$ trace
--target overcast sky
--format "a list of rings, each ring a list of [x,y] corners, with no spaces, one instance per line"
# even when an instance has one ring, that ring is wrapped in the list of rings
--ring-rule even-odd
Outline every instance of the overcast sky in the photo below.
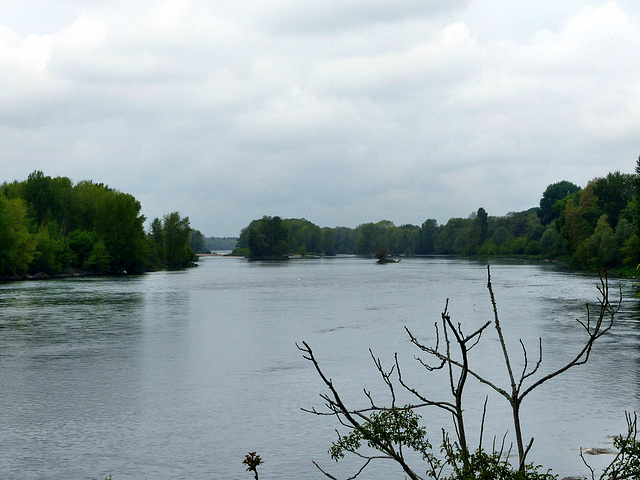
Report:
[[[174,211],[190,217],[192,227],[209,236],[236,236],[251,220],[267,215],[307,219],[321,226],[349,226],[386,219],[398,225],[467,216],[482,206],[492,216],[536,206],[547,185],[566,179],[582,186],[592,179],[616,170],[631,174],[640,151],[640,5],[639,1],[509,0],[136,0],[0,0],[0,181],[23,180],[36,169],[48,175],[100,182],[137,197],[149,219]]]

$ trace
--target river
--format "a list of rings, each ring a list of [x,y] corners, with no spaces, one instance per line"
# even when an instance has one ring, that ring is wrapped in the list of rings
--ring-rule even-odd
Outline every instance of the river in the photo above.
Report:
[[[418,366],[413,357],[419,353],[409,342],[404,325],[426,343],[434,341],[433,323],[438,320],[448,297],[451,316],[468,333],[493,317],[486,287],[486,265],[478,261],[443,258],[408,258],[397,264],[377,265],[373,260],[351,257],[263,262],[234,258],[203,257],[198,268],[133,276],[73,278],[0,284],[0,473],[6,479],[100,479],[113,474],[113,480],[214,479],[251,479],[241,462],[248,451],[257,451],[266,462],[259,467],[260,479],[301,480],[326,478],[312,465],[312,459],[338,476],[352,473],[357,464],[346,460],[336,464],[326,455],[338,426],[332,418],[307,414],[299,408],[322,408],[323,383],[295,345],[307,340],[335,385],[355,407],[368,404],[361,388],[367,387],[381,404],[387,401],[386,391],[372,363],[368,348],[390,368],[396,351],[408,380],[432,397],[447,400],[447,383]],[[576,451],[581,447],[611,447],[611,436],[625,431],[624,411],[640,410],[640,307],[632,296],[631,281],[622,280],[623,303],[613,330],[598,342],[589,362],[542,386],[522,403],[524,436],[536,437],[529,460],[551,467],[559,476],[588,474]],[[555,264],[497,263],[490,268],[502,325],[520,371],[522,337],[531,358],[537,357],[538,336],[544,341],[543,373],[562,364],[578,351],[585,334],[574,319],[586,317],[585,303],[597,300],[597,276],[575,273]],[[485,395],[489,395],[485,440],[513,431],[506,401],[470,380],[465,404],[472,441],[477,441],[480,411]],[[481,372],[507,387],[494,331],[489,329],[470,357]],[[433,444],[438,444],[441,426],[451,430],[451,419],[435,409],[421,412]],[[377,480],[404,477],[391,462],[382,462],[362,477]],[[603,455],[588,458],[597,468],[612,457]]]

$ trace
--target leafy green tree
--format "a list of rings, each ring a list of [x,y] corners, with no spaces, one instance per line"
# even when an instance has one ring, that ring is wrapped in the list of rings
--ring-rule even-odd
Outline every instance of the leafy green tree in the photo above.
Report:
[[[66,238],[66,242],[73,253],[72,267],[77,268],[84,268],[83,266],[93,251],[97,240],[97,234],[93,231],[90,232],[85,230],[76,229],[68,234]]]
[[[478,232],[478,246],[482,245],[486,241],[488,237],[488,215],[486,211],[482,206],[477,211],[475,222],[476,227]]]
[[[90,254],[82,264],[83,269],[91,270],[97,273],[108,273],[110,270],[112,261],[108,251],[104,243],[99,239],[93,246]]]
[[[72,183],[70,179],[65,177],[59,177],[53,178],[44,175],[43,171],[35,171],[29,175],[27,180],[23,183],[20,190],[21,196],[27,204],[29,215],[33,220],[36,228],[41,226],[53,220],[57,222],[62,233],[65,234],[72,229],[71,221]]]
[[[279,216],[271,217],[265,216],[254,224],[249,226],[246,235],[246,239],[247,245],[250,250],[250,256],[254,258],[277,257],[286,256],[289,250],[288,233],[282,220]]]
[[[148,249],[149,251],[149,258],[150,266],[154,268],[160,267],[165,261],[166,256],[165,251],[165,241],[162,221],[157,217],[151,222],[150,231],[148,235],[149,243]]]
[[[608,222],[607,215],[603,214],[599,219],[593,234],[579,245],[575,257],[584,265],[588,265],[602,267],[611,267],[618,263],[619,248],[613,230]]]
[[[95,223],[97,212],[97,204],[102,198],[113,194],[113,190],[106,185],[93,183],[92,181],[85,180],[77,183],[72,189],[70,210],[71,222],[71,230],[77,230],[91,231],[95,229]]]
[[[332,229],[328,228],[323,228],[321,233],[322,251],[323,255],[331,256],[335,256],[337,251],[336,246],[336,231]]]
[[[360,255],[369,255],[373,253],[374,249],[374,225],[370,223],[360,225],[356,229],[357,240],[356,247],[356,253]]]
[[[540,240],[546,228],[541,224],[539,217],[536,213],[530,213],[526,218],[526,236],[528,240]]]
[[[425,255],[430,255],[435,253],[436,249],[436,243],[439,231],[438,222],[434,219],[428,219],[421,225],[420,234],[420,244],[419,253]]]
[[[72,265],[75,256],[64,239],[56,222],[51,220],[39,230],[35,235],[36,244],[33,261],[30,266],[31,273],[43,272],[49,274],[58,274],[66,270]]]
[[[297,252],[303,244],[308,252],[315,253],[321,253],[322,249],[322,233],[320,227],[305,219],[286,219],[282,221],[284,227],[287,231],[288,247],[289,252]]]
[[[564,209],[558,220],[560,227],[560,231],[568,243],[571,253],[576,252],[581,243],[592,234],[596,223],[601,214],[597,207],[597,198],[594,193],[593,182],[590,182],[585,189],[566,198]]]
[[[437,245],[436,249],[438,253],[445,254],[463,253],[457,249],[460,245],[464,245],[466,242],[456,240],[458,236],[467,229],[471,228],[471,224],[472,220],[461,218],[451,218],[439,232]]]
[[[145,218],[140,214],[141,205],[133,196],[116,191],[108,191],[96,200],[94,223],[95,230],[107,249],[111,262],[111,272],[118,272],[122,271],[131,272],[140,272],[144,270],[147,264],[147,246],[143,225]]]
[[[543,225],[547,225],[557,218],[558,218],[558,213],[553,208],[556,202],[580,191],[580,187],[569,181],[564,180],[559,182],[549,185],[544,192],[540,201],[539,216]]]
[[[623,174],[618,171],[609,174],[604,178],[595,179],[593,188],[594,193],[597,198],[597,204],[600,211],[607,215],[608,222],[612,228],[616,228],[621,213],[629,203],[633,197],[634,193],[634,176],[629,174]]]
[[[617,245],[620,250],[628,240],[633,236],[634,232],[634,228],[630,221],[624,218],[620,218],[618,223],[615,229],[615,234]]]
[[[510,239],[510,234],[507,229],[503,226],[496,229],[491,238],[492,243],[499,247],[506,243]]]
[[[356,249],[355,240],[355,230],[345,227],[336,227],[334,230],[336,237],[335,245],[336,247],[336,253],[341,254],[351,254],[355,253]]]
[[[27,272],[29,266],[33,260],[35,252],[35,240],[28,230],[27,223],[27,212],[23,201],[19,198],[8,199],[0,194],[0,274],[6,274],[19,275]]]
[[[547,228],[541,238],[540,243],[541,253],[548,258],[555,258],[559,256],[562,251],[562,238],[560,234],[552,223]]]
[[[640,236],[634,234],[634,235],[627,240],[624,245],[621,249],[621,254],[623,258],[623,263],[628,266],[635,267],[640,267]]]
[[[197,258],[193,251],[189,245],[189,236],[191,232],[190,222],[188,217],[181,217],[178,212],[173,212],[163,217],[163,223],[164,253],[165,255],[164,260],[167,265],[171,267],[183,267],[191,265]]]
[[[381,258],[378,256],[379,252],[383,252],[384,257],[388,256],[389,250],[389,243],[388,239],[386,235],[380,235],[375,238],[374,243],[374,250],[376,258]]]
[[[191,230],[188,242],[190,246],[194,253],[198,254],[203,253],[210,253],[210,252],[206,245],[205,237],[200,231],[196,230]]]

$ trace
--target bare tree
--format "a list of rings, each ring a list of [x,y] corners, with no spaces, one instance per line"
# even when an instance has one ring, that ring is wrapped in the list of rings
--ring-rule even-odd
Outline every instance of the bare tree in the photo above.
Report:
[[[586,320],[576,319],[587,335],[584,346],[563,366],[535,380],[543,360],[542,339],[538,343],[538,358],[534,365],[530,365],[527,349],[522,340],[518,341],[523,351],[521,372],[516,376],[501,325],[491,281],[491,271],[487,267],[487,284],[493,311],[493,321],[488,321],[472,333],[465,336],[460,324],[454,325],[448,312],[448,298],[439,324],[435,324],[435,346],[426,346],[409,329],[405,328],[412,343],[436,361],[435,365],[416,356],[417,361],[429,371],[447,369],[452,400],[433,400],[407,384],[402,376],[397,354],[391,370],[385,371],[380,360],[370,351],[372,359],[390,394],[391,406],[384,407],[377,405],[369,391],[364,391],[370,405],[361,409],[351,409],[346,406],[331,379],[326,377],[309,345],[305,342],[297,346],[304,354],[304,358],[312,362],[318,374],[329,390],[329,394],[321,394],[327,410],[322,412],[313,409],[305,411],[318,415],[335,416],[351,433],[345,436],[338,433],[338,441],[330,452],[335,459],[341,458],[345,450],[362,458],[364,463],[352,479],[357,477],[373,460],[385,458],[395,460],[412,480],[423,479],[408,464],[405,454],[407,448],[419,452],[427,465],[427,475],[439,479],[445,465],[432,452],[424,430],[419,426],[417,410],[429,406],[443,409],[452,415],[459,451],[464,469],[469,468],[470,450],[464,422],[463,395],[467,379],[471,377],[502,395],[510,404],[518,451],[518,471],[525,472],[525,461],[534,439],[524,443],[520,419],[520,411],[523,399],[536,388],[572,368],[588,361],[595,341],[611,329],[622,298],[614,305],[610,304],[608,279],[606,274],[600,276],[598,288],[599,296],[596,308],[586,305]],[[469,351],[477,345],[483,333],[492,322],[495,327],[510,383],[508,388],[502,388],[471,368],[468,357]],[[393,379],[394,371],[400,386],[418,399],[417,403],[398,406]],[[378,454],[364,454],[359,451],[360,440],[365,440]],[[482,450],[482,439],[486,406],[485,402],[478,449]],[[443,430],[444,450],[452,447]],[[503,446],[496,455],[497,460],[501,459],[504,446],[503,438]],[[335,478],[315,464],[328,478]]]

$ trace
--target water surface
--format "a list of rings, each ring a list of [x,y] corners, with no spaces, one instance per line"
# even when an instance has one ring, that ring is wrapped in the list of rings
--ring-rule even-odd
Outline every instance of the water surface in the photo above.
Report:
[[[405,325],[426,343],[434,341],[433,323],[437,321],[448,297],[451,316],[469,332],[493,317],[486,287],[486,266],[479,262],[441,258],[404,259],[400,264],[377,265],[371,260],[349,257],[279,262],[251,262],[241,259],[208,257],[195,269],[130,277],[64,279],[0,284],[0,468],[4,478],[35,479],[90,479],[113,475],[114,480],[251,478],[240,463],[248,451],[258,451],[266,463],[260,467],[261,479],[324,479],[311,463],[312,458],[340,476],[356,464],[336,464],[326,456],[338,425],[327,419],[303,413],[299,407],[322,407],[323,386],[310,363],[304,361],[294,342],[307,341],[336,385],[355,407],[368,404],[361,388],[369,388],[381,404],[388,398],[369,356],[369,347],[389,367],[397,351],[406,377],[434,398],[448,399],[446,381],[423,371],[412,358],[417,353],[404,332]],[[522,411],[525,433],[536,438],[530,457],[562,475],[587,474],[576,450],[580,447],[609,446],[610,436],[625,430],[624,411],[640,409],[640,341],[638,302],[631,298],[630,281],[621,283],[625,297],[615,329],[596,346],[591,361],[545,386],[525,400]],[[516,360],[520,359],[519,337],[523,338],[533,359],[538,337],[544,338],[544,373],[577,353],[585,336],[574,318],[585,318],[585,303],[597,299],[597,277],[573,273],[551,264],[493,264],[493,283],[504,329]],[[512,429],[505,400],[470,382],[466,406],[470,434],[477,439],[480,407],[488,393],[489,405],[485,439]],[[471,354],[478,370],[502,383],[506,380],[493,330]],[[450,418],[431,409],[422,413],[435,444],[442,426],[450,428]],[[394,465],[385,462],[364,478],[379,479],[404,478]],[[595,466],[603,464],[605,457],[592,458]]]

